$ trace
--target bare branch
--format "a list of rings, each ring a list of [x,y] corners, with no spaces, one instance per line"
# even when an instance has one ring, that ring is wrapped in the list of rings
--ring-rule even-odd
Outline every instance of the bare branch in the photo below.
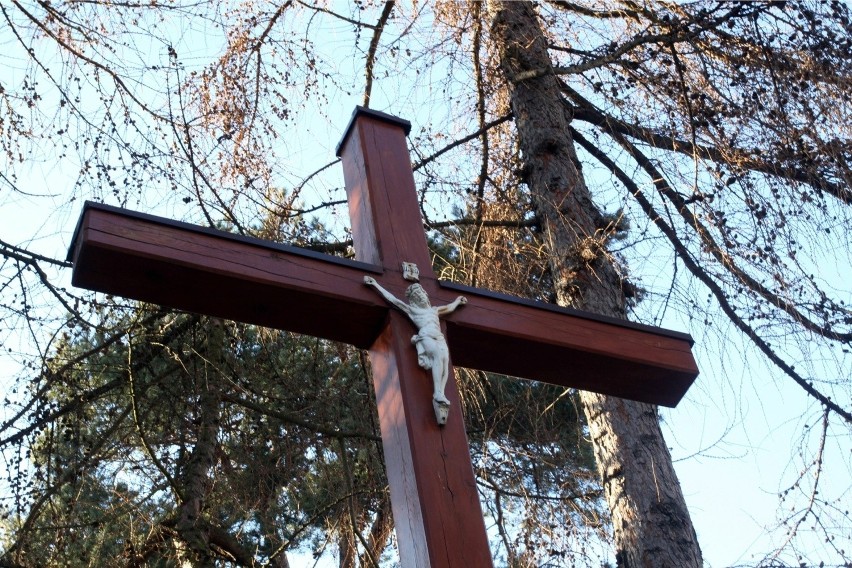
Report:
[[[43,32],[69,53],[81,60],[89,64],[110,77],[118,89],[126,95],[136,104],[155,118],[164,118],[153,111],[129,89],[123,79],[112,69],[102,63],[96,61],[80,52],[64,40],[56,35],[53,31],[46,27],[44,23],[20,4],[19,0],[12,0],[13,4],[35,25]],[[51,11],[55,11],[46,2],[41,2],[41,6]]]
[[[311,10],[327,14],[345,22],[353,24],[358,28],[376,29],[376,26],[355,20],[323,7],[309,4],[301,0],[297,0],[299,4]]]
[[[747,287],[772,305],[782,310],[806,329],[829,339],[844,342],[852,342],[852,333],[842,333],[818,324],[806,316],[791,302],[779,296],[748,274],[737,265],[733,257],[727,255],[713,238],[709,230],[692,212],[683,198],[670,186],[665,177],[638,148],[617,132],[610,132],[611,136],[629,153],[649,176],[658,192],[670,201],[687,226],[694,228],[704,247],[716,261]]]
[[[297,425],[319,434],[333,438],[358,438],[376,441],[380,441],[381,437],[368,432],[346,431],[331,427],[322,426],[304,418],[296,413],[292,413],[275,410],[254,402],[250,400],[225,393],[222,396],[222,400],[240,406],[285,422]]]
[[[505,122],[512,118],[512,114],[507,114],[502,117],[492,120],[476,131],[462,138],[457,140],[431,155],[413,164],[412,170],[416,171],[422,167],[433,161],[445,153],[474,139],[478,138],[485,132],[496,126]]]
[[[539,221],[537,218],[512,220],[494,219],[460,218],[458,219],[436,222],[425,223],[425,229],[437,229],[449,227],[464,226],[487,227],[498,227],[515,228],[534,227],[538,225]]]
[[[774,176],[796,182],[803,183],[829,194],[846,204],[852,204],[852,191],[847,187],[817,176],[812,172],[760,159],[760,152],[750,149],[728,148],[723,149],[713,146],[706,146],[660,134],[648,128],[633,124],[628,124],[605,113],[596,107],[564,82],[560,82],[561,90],[578,105],[572,107],[574,118],[602,128],[610,134],[616,133],[638,139],[658,149],[668,150],[736,167]]]
[[[370,44],[367,56],[366,67],[366,82],[363,106],[369,107],[371,92],[373,81],[373,70],[375,62],[375,58],[381,35],[388,20],[396,0],[388,0],[385,4],[377,24],[374,28],[374,32]]]
[[[572,129],[573,139],[615,175],[634,197],[646,215],[671,242],[679,258],[690,272],[710,290],[724,312],[734,324],[774,364],[810,395],[826,407],[836,413],[852,425],[852,412],[846,410],[815,388],[811,382],[800,375],[769,346],[758,333],[741,318],[717,282],[701,268],[697,260],[693,258],[672,227],[666,223],[634,181],[605,154],[598,149],[578,132]]]
[[[547,0],[548,3],[562,10],[576,13],[590,17],[603,19],[624,18],[639,19],[639,13],[633,10],[629,10],[625,8],[609,10],[595,10],[577,3],[564,0]]]

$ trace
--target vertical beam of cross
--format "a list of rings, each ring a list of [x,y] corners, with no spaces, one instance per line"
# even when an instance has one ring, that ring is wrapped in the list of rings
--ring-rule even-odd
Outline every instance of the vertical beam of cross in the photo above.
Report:
[[[415,331],[402,314],[392,309],[384,330],[369,350],[402,567],[482,568],[493,565],[471,461],[458,392],[452,371],[445,391],[453,409],[445,427],[437,424],[431,403],[432,383],[426,372],[418,366],[416,352],[409,339]],[[378,278],[388,288],[399,290],[406,285],[401,272],[402,261],[418,264],[425,289],[436,281],[424,233],[406,141],[409,122],[376,112],[358,108],[338,150],[343,163],[356,259],[383,267],[384,275]]]

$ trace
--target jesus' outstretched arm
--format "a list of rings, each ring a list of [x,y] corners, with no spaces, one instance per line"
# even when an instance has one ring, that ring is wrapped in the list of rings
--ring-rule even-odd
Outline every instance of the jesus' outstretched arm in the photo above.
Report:
[[[459,307],[467,303],[467,298],[463,296],[458,296],[454,301],[447,305],[437,307],[437,311],[439,316],[443,316],[453,312]]]
[[[384,288],[372,277],[368,276],[364,276],[364,283],[376,289],[383,298],[389,303],[393,305],[405,313],[410,317],[411,313],[408,304],[400,300]]]

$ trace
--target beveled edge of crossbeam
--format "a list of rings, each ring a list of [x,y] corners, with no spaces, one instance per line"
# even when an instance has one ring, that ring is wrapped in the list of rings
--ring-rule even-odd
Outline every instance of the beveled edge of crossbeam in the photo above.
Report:
[[[449,290],[497,299],[503,301],[568,315],[584,319],[618,326],[624,328],[629,328],[644,332],[672,338],[687,342],[691,348],[695,343],[690,334],[682,332],[603,315],[574,308],[563,307],[555,304],[520,297],[484,289],[477,288],[449,281],[437,280],[440,287]]]
[[[341,157],[342,149],[357,120],[361,116],[368,116],[384,122],[396,125],[402,128],[406,136],[410,133],[411,127],[411,123],[404,119],[379,111],[360,106],[356,107],[340,141],[336,147],[335,154],[337,157]]]
[[[79,235],[87,210],[97,210],[112,213],[165,226],[177,228],[194,233],[226,238],[232,240],[317,260],[321,260],[377,274],[384,273],[382,268],[372,264],[331,255],[313,250],[263,239],[180,221],[137,211],[91,201],[86,201],[78,219],[65,261],[73,262]]]

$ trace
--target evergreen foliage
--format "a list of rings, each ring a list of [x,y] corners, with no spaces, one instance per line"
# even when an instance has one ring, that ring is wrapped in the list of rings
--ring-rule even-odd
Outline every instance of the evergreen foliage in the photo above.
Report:
[[[91,199],[341,255],[352,254],[341,181],[332,150],[354,104],[365,104],[412,120],[412,158],[437,272],[447,279],[541,300],[588,305],[594,295],[615,294],[617,315],[653,324],[679,316],[702,345],[719,345],[709,358],[768,366],[774,381],[800,393],[801,436],[779,452],[791,456],[791,475],[780,480],[774,544],[753,565],[843,565],[851,563],[848,488],[824,479],[830,465],[850,473],[852,308],[849,288],[852,17],[843,1],[677,2],[618,0],[546,0],[528,6],[540,30],[534,42],[512,42],[503,2],[317,2],[290,0],[112,2],[11,0],[0,4],[3,73],[0,79],[0,193],[5,225],[0,227],[0,335],[4,402],[0,423],[4,481],[0,494],[0,566],[287,566],[298,550],[346,567],[394,564],[392,525],[367,360],[350,347],[92,294],[67,286],[65,251],[81,201]],[[600,565],[600,558],[626,563],[621,534],[652,520],[613,524],[604,454],[631,461],[624,447],[602,448],[576,392],[465,371],[458,372],[477,474],[498,565]],[[760,399],[766,384],[739,385],[716,369],[703,375],[697,396],[739,410]],[[520,91],[550,100],[559,129],[532,128],[545,110],[520,106]],[[558,159],[571,163],[580,185],[542,175]],[[566,196],[590,195],[578,208],[548,197],[543,178]],[[534,46],[545,64],[529,65]],[[666,448],[654,456],[672,466]]]

